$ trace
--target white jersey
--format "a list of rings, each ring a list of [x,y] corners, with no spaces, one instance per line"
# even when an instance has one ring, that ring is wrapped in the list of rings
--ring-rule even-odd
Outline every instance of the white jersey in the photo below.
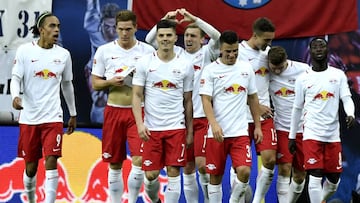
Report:
[[[248,123],[246,114],[247,108],[247,96],[257,92],[255,81],[255,75],[250,64],[245,61],[238,61],[233,65],[225,65],[219,59],[214,62],[206,66],[201,77],[201,83],[199,93],[202,95],[207,95],[212,97],[213,109],[216,120],[221,127],[225,138],[230,137],[244,136],[248,135]],[[213,137],[211,125],[208,130],[208,137],[211,138]]]
[[[272,101],[275,111],[274,113],[275,129],[283,131],[290,132],[290,126],[291,116],[293,104],[295,97],[295,82],[298,77],[310,68],[307,64],[295,61],[287,60],[288,65],[286,69],[279,75],[273,74],[270,71],[270,83],[269,90]],[[298,133],[302,132],[302,123],[299,123]]]
[[[269,48],[264,51],[260,50],[256,50],[250,47],[246,41],[242,41],[239,45],[238,55],[238,59],[250,62],[251,65],[256,77],[256,85],[258,92],[257,94],[259,99],[259,103],[268,107],[270,107],[269,86],[269,77],[268,62],[267,55]],[[249,122],[253,122],[253,121],[250,110],[248,107],[248,120]]]
[[[137,60],[144,55],[148,54],[154,51],[153,47],[143,42],[137,41],[135,45],[129,49],[124,49],[118,44],[117,39],[113,41],[105,44],[99,47],[96,52],[94,56],[92,71],[92,74],[100,77],[104,77],[108,80],[112,78],[117,74],[121,75],[123,73],[128,72],[128,73],[132,71],[134,67]],[[128,75],[125,79],[125,83],[129,86],[131,86],[131,81],[132,77]],[[116,105],[114,104],[108,104],[111,105]]]
[[[23,109],[20,114],[19,123],[26,124],[37,124],[55,122],[63,122],[63,111],[61,107],[60,92],[61,81],[70,81],[73,79],[72,68],[72,61],[69,51],[55,44],[52,49],[44,49],[38,46],[37,41],[33,41],[22,45],[17,49],[12,74],[20,77],[24,87],[22,103]]]
[[[306,140],[310,139],[327,142],[340,142],[339,129],[338,112],[339,104],[339,100],[345,96],[351,96],[346,77],[343,71],[329,66],[327,70],[319,72],[311,70],[307,71],[297,79],[295,87],[295,96],[294,107],[302,109],[304,107],[304,128],[303,139]]]
[[[143,86],[144,88],[145,99],[144,110],[145,111],[144,122],[148,129],[154,131],[158,131],[180,129],[185,129],[185,120],[183,100],[183,96],[184,92],[191,92],[193,89],[193,68],[187,59],[182,55],[176,55],[171,61],[165,62],[159,59],[156,52],[153,53],[146,55],[139,59],[136,65],[136,72],[133,79],[133,85]]]
[[[192,95],[193,107],[193,116],[194,118],[198,118],[205,117],[205,113],[204,113],[200,95],[199,94],[200,82],[200,78],[203,70],[205,66],[209,64],[214,60],[216,60],[217,56],[217,54],[212,50],[210,44],[202,46],[202,48],[195,53],[182,52],[189,61],[191,60],[192,66],[193,64],[194,74],[194,86]]]

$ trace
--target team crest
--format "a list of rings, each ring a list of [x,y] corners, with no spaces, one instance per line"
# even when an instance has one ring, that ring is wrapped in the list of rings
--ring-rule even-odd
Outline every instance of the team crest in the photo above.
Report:
[[[224,0],[225,3],[233,7],[235,7],[241,9],[252,9],[261,7],[265,5],[272,0]]]

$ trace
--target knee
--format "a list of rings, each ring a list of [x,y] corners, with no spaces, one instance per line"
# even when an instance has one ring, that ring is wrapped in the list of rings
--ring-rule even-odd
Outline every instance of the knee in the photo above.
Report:
[[[52,170],[57,169],[57,161],[58,157],[56,156],[47,156],[45,159],[45,166],[46,170]]]
[[[27,163],[26,166],[26,175],[31,178],[32,177],[34,177],[36,175],[37,171],[37,163],[33,163],[35,162],[31,163]]]
[[[152,181],[156,179],[159,175],[159,171],[146,171],[145,174],[146,178],[148,181]]]
[[[340,177],[340,173],[328,173],[330,174],[326,174],[326,177],[329,181],[330,182],[334,184],[337,184],[339,181]]]
[[[278,169],[278,174],[285,177],[289,177],[291,174],[291,167],[292,167],[290,163],[286,163],[282,164],[279,164]]]
[[[244,166],[239,166],[241,167],[237,167],[236,170],[237,178],[242,182],[246,182],[244,183],[248,182],[250,175],[250,167]]]
[[[304,183],[303,182],[306,176],[306,172],[304,171],[294,170],[293,175],[293,180],[298,184]]]
[[[140,156],[133,156],[132,159],[132,164],[136,166],[141,167],[142,165],[142,157]]]
[[[274,169],[276,162],[276,151],[272,150],[267,150],[262,152],[261,151],[261,156],[263,164],[264,167],[272,170],[273,169]]]

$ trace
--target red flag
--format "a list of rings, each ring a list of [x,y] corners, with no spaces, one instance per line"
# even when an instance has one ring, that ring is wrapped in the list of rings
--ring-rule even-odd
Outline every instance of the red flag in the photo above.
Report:
[[[255,19],[259,17],[266,17],[272,20],[276,27],[276,38],[289,38],[315,36],[358,30],[357,0],[339,0],[317,1],[289,0],[170,0],[133,0],[132,10],[138,15],[138,24],[139,28],[148,30],[153,26],[169,11],[179,8],[185,8],[190,12],[211,24],[220,31],[228,30],[230,29],[236,31],[241,39],[246,39],[250,37],[252,32],[252,24]]]

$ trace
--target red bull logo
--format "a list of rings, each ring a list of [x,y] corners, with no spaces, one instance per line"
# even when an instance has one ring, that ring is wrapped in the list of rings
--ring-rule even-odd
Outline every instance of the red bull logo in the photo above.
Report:
[[[44,79],[57,78],[57,74],[47,69],[42,70],[37,72],[35,72],[34,77],[39,77]]]
[[[246,90],[246,88],[238,84],[234,84],[226,88],[224,88],[224,92],[228,93],[237,94],[242,93],[240,92],[245,92]]]
[[[283,87],[278,90],[274,92],[274,95],[283,97],[294,96],[295,94],[294,90],[288,89],[285,87]]]
[[[124,66],[120,68],[115,70],[115,74],[118,74],[123,72],[127,70],[128,68],[128,66]]]
[[[259,68],[259,69],[255,71],[255,75],[258,75],[263,77],[269,73],[269,70],[267,68],[263,67]]]
[[[166,80],[161,80],[163,81],[155,82],[153,83],[153,87],[155,87],[165,90],[174,89],[178,88],[176,87],[178,86],[170,81]]]
[[[196,65],[193,66],[194,70],[194,71],[198,71],[201,70],[201,67]]]
[[[57,193],[56,202],[67,203],[88,203],[86,202],[97,203],[110,202],[107,177],[108,167],[108,163],[101,161],[101,140],[92,134],[77,131],[70,136],[64,136],[63,145],[63,156],[59,159],[57,169],[58,167],[59,179]],[[25,164],[23,159],[19,158],[15,158],[12,162],[0,165],[0,202],[28,202],[27,197],[24,192],[23,180],[22,176]],[[45,176],[44,159],[40,159],[37,175],[36,196],[36,202],[44,202],[45,198]],[[128,192],[127,181],[131,168],[131,159],[129,156],[123,163],[123,170],[124,190],[122,202],[127,203],[127,198]],[[164,192],[168,181],[163,170],[158,179],[160,183],[159,198],[164,202]],[[151,201],[144,191],[144,185],[140,190],[138,202],[150,203]],[[83,146],[84,142],[88,143]]]
[[[327,91],[321,91],[321,92],[315,95],[313,99],[313,101],[318,100],[327,100],[335,97],[335,94]]]

